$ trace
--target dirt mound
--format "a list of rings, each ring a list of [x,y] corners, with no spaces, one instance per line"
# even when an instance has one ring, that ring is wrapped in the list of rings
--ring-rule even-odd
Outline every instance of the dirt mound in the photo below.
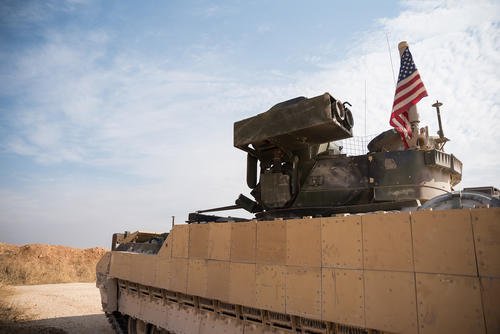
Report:
[[[39,244],[31,244],[20,246],[0,243],[0,282],[13,285],[61,283],[72,282],[91,282],[95,280],[95,267],[97,262],[107,250],[98,247],[83,249],[73,248],[69,247]]]

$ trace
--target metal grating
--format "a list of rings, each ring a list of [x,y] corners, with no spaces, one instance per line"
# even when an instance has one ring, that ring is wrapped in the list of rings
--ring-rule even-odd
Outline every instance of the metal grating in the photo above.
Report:
[[[141,293],[149,293],[150,298],[162,298],[165,307],[174,303],[186,307],[190,307],[216,313],[224,316],[262,324],[266,327],[271,327],[289,330],[294,333],[313,334],[324,334],[328,333],[347,334],[380,334],[381,332],[371,329],[364,329],[316,319],[304,318],[276,312],[237,305],[210,299],[142,285],[122,280],[118,280],[119,294],[118,299],[123,293],[132,298],[136,298],[139,304],[145,301],[141,301]],[[124,313],[125,318],[133,315]],[[162,309],[162,312],[167,312],[167,309]]]
[[[364,154],[368,153],[367,145],[372,139],[376,137],[376,135],[369,135],[365,136],[358,136],[345,139],[334,142],[338,145],[343,147],[341,153],[345,154],[348,156],[364,155]]]

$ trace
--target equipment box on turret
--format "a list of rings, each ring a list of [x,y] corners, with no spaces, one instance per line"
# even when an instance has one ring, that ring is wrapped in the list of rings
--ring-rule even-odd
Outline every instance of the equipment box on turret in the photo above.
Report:
[[[306,143],[311,144],[318,144],[352,137],[352,114],[340,101],[336,100],[329,93],[312,98],[300,97],[277,104],[267,111],[252,117],[234,123],[234,146],[240,148],[253,144],[254,145],[268,141],[287,149],[292,149],[300,147]]]

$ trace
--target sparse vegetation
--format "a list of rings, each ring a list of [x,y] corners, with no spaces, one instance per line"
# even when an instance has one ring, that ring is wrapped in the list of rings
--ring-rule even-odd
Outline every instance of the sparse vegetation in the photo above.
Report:
[[[13,293],[9,285],[43,284],[75,282],[91,282],[95,280],[95,267],[97,262],[107,250],[100,248],[79,249],[69,247],[35,244],[20,246],[0,243],[0,334],[5,333],[26,334],[30,333],[63,334],[67,332],[57,328],[35,325],[31,324],[32,316],[9,301],[9,296]]]
[[[9,297],[12,293],[12,290],[6,285],[0,282],[0,326],[4,325],[9,323],[23,321],[31,319],[24,311],[13,305],[9,301]]]
[[[42,284],[74,282],[91,282],[95,280],[95,267],[97,262],[107,250],[96,247],[94,248],[82,249],[60,246],[33,244],[18,246],[2,243],[0,243],[0,282],[11,285]]]

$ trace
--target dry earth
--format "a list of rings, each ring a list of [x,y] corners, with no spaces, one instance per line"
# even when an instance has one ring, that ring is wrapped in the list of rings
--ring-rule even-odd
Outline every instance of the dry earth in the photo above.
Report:
[[[37,333],[53,334],[76,333],[113,333],[101,310],[99,291],[95,286],[95,267],[97,262],[107,250],[100,248],[81,249],[69,247],[37,244],[32,244],[21,246],[0,243],[0,333],[14,333],[18,334]],[[64,284],[46,284],[44,283],[81,282]]]
[[[90,282],[95,281],[95,267],[97,262],[107,250],[98,247],[83,249],[61,246],[37,244],[31,244],[20,246],[3,243],[0,243],[0,282],[6,284],[14,285],[27,284],[40,284],[74,282]]]
[[[100,298],[99,292],[94,283],[67,283],[63,284],[54,284],[23,286],[17,286],[13,287],[13,294],[8,297],[8,301],[20,308],[24,310],[31,320],[22,322],[22,327],[33,328],[37,329],[41,326],[45,327],[62,329],[68,333],[83,334],[99,333],[106,334],[114,333],[109,324],[101,309]]]

